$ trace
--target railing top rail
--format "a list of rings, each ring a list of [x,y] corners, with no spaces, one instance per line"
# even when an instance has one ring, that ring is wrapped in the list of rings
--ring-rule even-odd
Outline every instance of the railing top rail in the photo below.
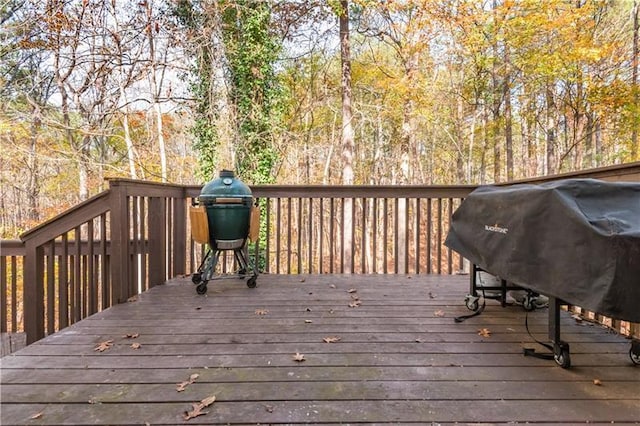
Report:
[[[167,183],[137,180],[124,178],[111,178],[107,179],[110,187],[116,191],[124,189],[123,195],[132,196],[166,197],[176,197],[185,198],[185,190],[186,186],[182,184]]]
[[[341,185],[251,185],[252,194],[256,197],[289,198],[406,198],[461,198],[466,196],[477,186],[465,185],[351,185],[347,186]],[[187,186],[186,195],[192,197],[198,197],[202,186]]]
[[[504,183],[501,184],[534,183],[540,183],[555,180],[577,178],[592,178],[596,179],[601,178],[613,178],[636,175],[636,181],[640,175],[640,161],[627,163],[589,169],[531,178],[526,178]]]
[[[0,240],[0,254],[3,256],[24,256],[26,252],[24,242],[17,240]]]
[[[20,239],[24,242],[35,239],[36,246],[56,238],[63,233],[67,232],[85,221],[93,218],[110,210],[109,202],[110,190],[106,190],[69,209],[58,215],[44,222],[20,235]]]

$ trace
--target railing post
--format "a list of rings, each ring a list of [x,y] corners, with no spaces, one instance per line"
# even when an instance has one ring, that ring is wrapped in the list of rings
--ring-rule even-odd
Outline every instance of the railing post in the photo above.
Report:
[[[173,255],[172,270],[174,276],[185,275],[186,271],[187,222],[186,211],[187,210],[186,195],[183,195],[183,198],[174,198],[174,219],[173,230],[174,234],[173,241]]]
[[[25,245],[26,251],[24,263],[24,327],[28,345],[44,337],[44,250],[42,246],[36,246],[34,241],[26,240]]]
[[[131,266],[129,250],[130,246],[130,230],[128,202],[126,188],[116,181],[110,182],[110,191],[111,217],[110,223],[111,245],[111,259],[110,263],[111,277],[111,306],[124,302],[132,295],[129,292],[131,275],[130,268]]]
[[[149,288],[163,283],[166,281],[166,245],[166,199],[159,197],[152,197],[149,201],[149,273]]]

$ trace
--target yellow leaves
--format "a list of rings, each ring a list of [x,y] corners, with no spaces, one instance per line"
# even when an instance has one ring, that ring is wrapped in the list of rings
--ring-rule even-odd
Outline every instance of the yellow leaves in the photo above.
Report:
[[[324,338],[323,337],[323,342],[328,343],[335,343],[340,341],[341,339],[340,337],[336,336],[329,336]]]
[[[139,333],[130,333],[125,335],[122,337],[129,339],[134,339],[139,337]]]
[[[270,312],[266,309],[256,309],[255,312],[256,315],[263,316],[268,314]]]
[[[297,353],[293,355],[292,359],[296,362],[302,362],[306,361],[305,356],[306,355],[296,352]]]
[[[133,343],[131,346],[132,349],[136,350],[141,348],[141,344],[136,342],[137,343]]]
[[[438,310],[434,312],[434,316],[437,317],[443,317],[445,316],[445,312],[442,310]]]
[[[215,402],[216,398],[215,396],[211,396],[204,399],[197,403],[192,403],[192,411],[185,411],[182,418],[186,421],[199,416],[208,414],[209,413],[201,410],[209,406]]]
[[[593,380],[593,384],[597,386],[602,386],[602,384],[601,380],[596,378],[596,379]]]

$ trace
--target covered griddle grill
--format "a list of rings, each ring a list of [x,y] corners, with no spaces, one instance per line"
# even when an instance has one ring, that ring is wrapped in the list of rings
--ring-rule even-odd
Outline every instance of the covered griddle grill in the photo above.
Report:
[[[473,191],[453,214],[451,225],[445,244],[482,269],[514,285],[549,297],[549,337],[553,344],[555,361],[563,367],[570,367],[569,346],[560,339],[559,311],[561,305],[569,303],[615,319],[640,323],[640,183],[613,183],[590,179],[568,179],[538,185],[522,184],[507,186],[483,186]],[[633,340],[630,352],[631,359],[636,364],[640,363],[640,342]]]

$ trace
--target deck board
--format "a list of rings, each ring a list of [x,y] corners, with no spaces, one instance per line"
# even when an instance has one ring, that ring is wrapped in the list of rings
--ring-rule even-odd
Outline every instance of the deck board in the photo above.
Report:
[[[139,296],[137,300],[108,309],[2,359],[1,424],[300,424],[389,423],[398,424],[535,422],[545,424],[640,423],[640,369],[628,360],[629,341],[603,328],[562,315],[562,338],[571,345],[572,368],[564,370],[551,361],[522,356],[522,347],[536,347],[524,324],[526,314],[532,335],[546,342],[547,309],[527,313],[518,306],[503,307],[491,300],[483,314],[458,324],[452,318],[469,312],[462,302],[468,286],[467,276],[262,275],[257,288],[248,289],[241,280],[225,280],[209,284],[208,296],[198,296],[188,278],[177,279]],[[213,394],[217,399],[205,415],[184,422],[182,415],[192,404]],[[181,393],[175,387],[193,374],[199,377]],[[113,339],[113,347],[103,352],[94,351],[96,344]],[[304,353],[306,361],[298,363],[291,358],[295,352]],[[323,343],[323,337],[341,337],[337,343]],[[492,331],[488,338],[477,334],[482,327]],[[349,308],[354,296],[362,302],[359,307]],[[134,340],[125,335],[139,333]]]

